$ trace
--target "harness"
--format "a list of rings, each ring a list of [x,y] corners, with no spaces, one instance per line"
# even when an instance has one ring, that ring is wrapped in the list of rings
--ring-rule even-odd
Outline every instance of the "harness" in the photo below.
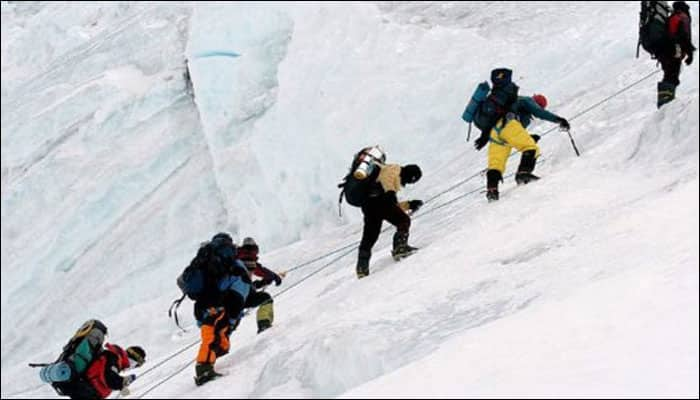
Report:
[[[510,146],[510,144],[501,137],[501,133],[510,121],[515,120],[519,121],[519,117],[517,113],[513,112],[508,112],[504,117],[500,119],[494,127],[493,130],[495,133],[495,138],[493,134],[489,136],[489,141],[502,146]]]

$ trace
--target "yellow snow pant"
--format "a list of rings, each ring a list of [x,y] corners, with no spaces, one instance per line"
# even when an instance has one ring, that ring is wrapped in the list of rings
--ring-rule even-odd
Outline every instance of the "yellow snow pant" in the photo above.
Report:
[[[539,157],[540,153],[538,145],[518,120],[512,119],[504,125],[499,124],[491,130],[488,151],[488,169],[498,170],[501,174],[505,174],[506,164],[513,147],[521,153],[535,149],[535,158]]]

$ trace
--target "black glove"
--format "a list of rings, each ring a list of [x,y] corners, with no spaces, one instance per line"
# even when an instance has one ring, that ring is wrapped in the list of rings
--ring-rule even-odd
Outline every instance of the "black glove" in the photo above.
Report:
[[[409,201],[409,206],[410,210],[414,212],[421,208],[424,203],[422,200],[413,200]]]
[[[694,52],[690,51],[687,56],[685,61],[686,65],[690,66],[692,64],[693,60],[693,56]]]
[[[541,138],[540,135],[534,134],[530,136],[532,137],[536,144],[540,139]]]
[[[279,286],[282,282],[282,280],[280,276],[274,272],[268,269],[263,267],[264,269],[264,277],[262,283],[263,281],[266,286],[274,281],[276,286]]]
[[[482,149],[488,142],[489,139],[488,136],[484,135],[482,135],[474,141],[474,146],[477,151]]]
[[[559,118],[558,122],[561,129],[566,130],[566,131],[570,130],[570,125],[568,121],[564,118]]]
[[[276,286],[279,286],[282,282],[282,281],[281,277],[277,274],[273,272],[273,279],[275,283]]]

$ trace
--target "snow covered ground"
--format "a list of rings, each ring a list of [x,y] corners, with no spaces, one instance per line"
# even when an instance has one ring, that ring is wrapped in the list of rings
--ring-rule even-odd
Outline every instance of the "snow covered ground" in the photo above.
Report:
[[[698,397],[698,63],[683,68],[677,101],[655,110],[656,74],[580,116],[584,110],[653,72],[656,64],[644,53],[635,60],[638,3],[476,3],[445,2],[305,3],[122,3],[90,4],[2,2],[2,398],[56,397],[26,363],[53,361],[68,338],[86,318],[101,318],[110,328],[110,342],[142,345],[148,353],[147,372],[132,385],[132,397],[161,398],[242,397]],[[180,333],[165,311],[179,293],[174,281],[201,241],[222,230],[259,240],[263,264],[278,270],[297,268],[275,289],[275,328],[257,337],[251,315],[232,337],[232,352],[216,364],[227,377],[198,388],[192,383],[194,347],[148,370],[198,338],[188,301],[179,310],[188,332]],[[506,178],[500,203],[486,204],[481,175],[433,198],[486,166],[485,155],[466,143],[461,113],[474,86],[496,66],[513,67],[522,94],[544,93],[552,111],[570,119],[581,157],[576,157],[564,132],[550,132],[540,142],[543,155],[536,171],[544,178],[536,184],[515,188],[512,178]],[[356,280],[354,243],[360,239],[361,212],[346,205],[338,218],[336,184],[358,148],[379,143],[392,162],[420,164],[425,177],[399,197],[431,199],[414,218],[410,242],[423,250],[398,264],[389,256],[391,233],[384,233],[375,247],[369,278]],[[698,44],[698,3],[692,3],[694,44]],[[552,126],[541,122],[530,130],[542,134]],[[186,60],[191,72],[192,88],[184,78]],[[519,159],[512,157],[507,170],[514,171]],[[308,265],[303,263],[348,247]]]

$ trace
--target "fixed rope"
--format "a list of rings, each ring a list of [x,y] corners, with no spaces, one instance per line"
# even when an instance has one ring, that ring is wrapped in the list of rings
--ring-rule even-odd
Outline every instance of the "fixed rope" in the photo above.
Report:
[[[348,250],[343,253],[293,284],[272,296],[275,298],[290,290],[318,273],[333,264],[355,251],[360,241],[356,241],[332,251],[288,269],[287,273],[309,265],[333,255]],[[570,122],[586,114],[653,76],[662,70],[656,69],[638,80],[628,85],[590,106],[580,112],[569,118]],[[484,173],[485,169],[480,171],[460,181],[426,200],[423,204],[428,204],[443,195],[452,191]],[[417,215],[413,218],[420,218],[470,195],[483,190],[483,186],[467,192]],[[153,390],[174,377],[195,361],[193,360],[159,382],[140,395],[138,398],[142,398]],[[168,357],[139,376],[142,376],[158,367],[188,349],[200,342],[198,340]],[[560,127],[552,127],[539,136],[543,137],[559,128]],[[391,229],[391,226],[382,229],[381,233]],[[544,163],[546,159],[543,158],[539,163]],[[510,173],[506,178],[514,175],[514,173]],[[511,157],[516,155],[518,153],[513,153]]]

